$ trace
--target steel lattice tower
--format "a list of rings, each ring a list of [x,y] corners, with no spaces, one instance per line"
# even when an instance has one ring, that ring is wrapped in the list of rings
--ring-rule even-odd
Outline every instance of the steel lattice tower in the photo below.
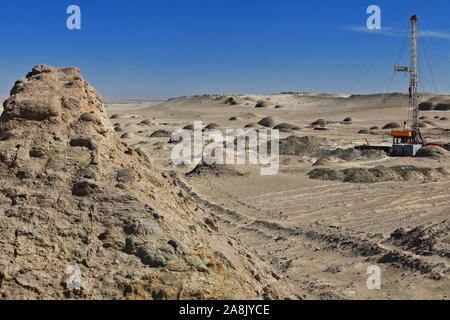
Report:
[[[410,77],[410,94],[409,98],[410,110],[410,115],[409,124],[411,128],[415,134],[415,142],[421,143],[421,138],[419,126],[419,82],[417,66],[417,16],[413,15],[410,20],[411,24],[411,29],[410,36],[411,44],[410,71],[409,69]]]

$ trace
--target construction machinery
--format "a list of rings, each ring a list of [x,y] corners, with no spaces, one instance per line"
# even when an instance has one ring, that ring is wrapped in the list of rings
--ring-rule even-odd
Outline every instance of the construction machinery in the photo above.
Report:
[[[391,136],[393,137],[393,144],[391,154],[394,156],[415,156],[417,152],[421,149],[424,143],[420,130],[419,121],[419,82],[417,60],[417,23],[418,19],[417,15],[412,15],[410,19],[410,39],[411,43],[410,48],[410,66],[395,66],[393,71],[407,73],[409,74],[409,115],[408,120],[404,122],[402,130],[396,130],[391,132]]]

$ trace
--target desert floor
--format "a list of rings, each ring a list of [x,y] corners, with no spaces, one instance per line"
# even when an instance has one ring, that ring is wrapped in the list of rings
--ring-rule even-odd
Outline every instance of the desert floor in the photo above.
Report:
[[[129,145],[139,145],[149,156],[154,166],[166,171],[174,171],[201,207],[214,212],[220,228],[249,247],[278,270],[277,276],[288,279],[305,299],[448,299],[450,291],[450,241],[448,229],[450,197],[450,176],[427,180],[391,181],[375,183],[353,183],[310,179],[307,174],[315,168],[314,164],[318,159],[313,156],[281,155],[279,174],[272,176],[260,176],[259,166],[237,165],[228,170],[206,171],[191,177],[185,176],[194,166],[172,166],[170,155],[173,145],[168,143],[169,137],[162,133],[163,137],[149,137],[156,130],[165,130],[169,133],[200,120],[206,125],[214,122],[221,129],[241,128],[250,123],[258,123],[263,117],[272,116],[275,124],[288,123],[297,126],[300,130],[288,130],[280,134],[283,139],[289,136],[316,136],[326,138],[337,147],[347,148],[366,143],[388,145],[391,141],[388,130],[372,129],[370,133],[358,133],[375,126],[381,127],[390,122],[403,122],[408,116],[408,98],[401,94],[353,96],[287,93],[261,96],[248,95],[224,96],[206,95],[157,101],[107,100],[107,111],[116,127],[118,136]],[[432,168],[450,168],[449,156],[429,158],[394,158],[386,156],[382,158],[344,161],[328,160],[325,167],[333,169],[387,167],[403,165]],[[450,142],[450,111],[429,111],[421,113],[430,121],[422,131],[428,142]],[[382,290],[369,290],[366,285],[368,266],[376,265],[381,268]],[[410,234],[411,239],[400,244],[392,240],[392,232],[401,228]],[[317,119],[328,120],[327,130],[316,130],[310,124]],[[417,248],[424,243],[432,243],[434,249],[425,254]],[[424,234],[415,235],[414,228],[423,228]],[[255,108],[257,101],[264,101],[264,108]],[[340,123],[347,117],[353,118],[350,124]],[[229,104],[231,97],[234,104]]]

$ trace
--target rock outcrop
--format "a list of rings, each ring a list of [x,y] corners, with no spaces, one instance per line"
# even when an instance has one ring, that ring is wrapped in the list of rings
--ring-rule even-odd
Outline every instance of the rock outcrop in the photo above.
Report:
[[[47,66],[36,66],[25,78],[17,81],[4,105],[4,111],[0,119],[0,277],[0,299],[56,299],[73,298],[96,299],[205,299],[228,298],[234,299],[283,298],[287,295],[269,267],[253,253],[233,238],[223,234],[215,224],[213,215],[199,206],[183,192],[175,175],[156,171],[150,166],[151,159],[140,150],[131,148],[116,139],[99,94],[82,77],[76,68],[59,69]],[[81,288],[67,286],[72,266],[81,270]]]

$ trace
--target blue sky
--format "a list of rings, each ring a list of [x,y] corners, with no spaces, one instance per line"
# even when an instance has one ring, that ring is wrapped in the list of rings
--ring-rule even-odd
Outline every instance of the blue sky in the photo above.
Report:
[[[388,86],[393,64],[405,38],[397,34],[408,25],[408,18],[413,13],[418,13],[423,36],[420,40],[421,50],[429,46],[427,55],[420,50],[425,91],[450,92],[450,19],[450,2],[446,0],[397,0],[393,1],[337,0],[308,1],[292,0],[265,1],[245,0],[147,0],[109,1],[105,0],[29,1],[3,1],[0,7],[2,14],[0,21],[1,42],[0,53],[0,96],[7,96],[15,80],[24,76],[35,64],[48,64],[60,67],[75,66],[80,68],[85,78],[106,98],[159,98],[206,93],[272,93],[284,91],[299,91],[357,93],[368,93],[380,91],[406,91],[407,79],[398,74]],[[366,8],[372,4],[380,5],[382,12],[382,32],[370,33],[363,28],[367,20]],[[66,8],[72,4],[80,5],[82,12],[82,31],[69,31],[66,27]],[[358,82],[369,66],[373,66],[362,80]],[[401,63],[408,64],[407,51]]]

